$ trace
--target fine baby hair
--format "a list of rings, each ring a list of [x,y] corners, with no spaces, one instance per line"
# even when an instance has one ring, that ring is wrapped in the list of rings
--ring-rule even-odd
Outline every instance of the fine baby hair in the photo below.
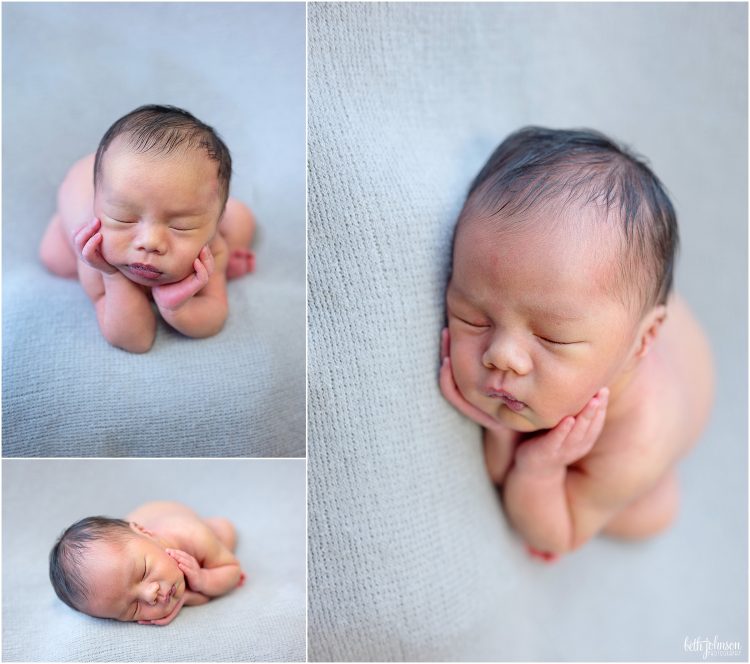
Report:
[[[620,230],[621,245],[618,290],[636,295],[627,299],[637,302],[636,308],[643,311],[658,304],[664,304],[672,288],[674,263],[679,241],[676,213],[663,186],[645,160],[601,133],[588,129],[560,130],[529,126],[514,132],[499,145],[472,183],[457,224],[457,230],[467,218],[489,218],[502,221],[499,227],[523,225],[528,212],[545,212],[551,220],[576,203],[577,209],[592,208],[597,216],[607,220],[613,211]]]
[[[86,585],[83,574],[87,549],[91,543],[99,541],[119,543],[134,535],[129,523],[124,520],[98,516],[81,519],[66,529],[52,548],[49,560],[49,570],[50,580],[57,595],[64,603],[78,611],[88,598],[89,589]]]
[[[101,140],[96,153],[94,167],[94,187],[101,176],[101,163],[105,152],[113,140],[120,135],[125,135],[131,148],[138,153],[169,154],[177,150],[202,149],[218,166],[218,179],[221,187],[222,209],[228,199],[232,168],[231,155],[226,145],[214,129],[199,120],[186,110],[167,105],[143,105],[117,120],[107,131]]]

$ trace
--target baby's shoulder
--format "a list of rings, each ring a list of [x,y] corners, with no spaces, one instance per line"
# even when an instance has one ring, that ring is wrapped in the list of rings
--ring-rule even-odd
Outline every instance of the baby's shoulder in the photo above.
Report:
[[[664,385],[659,378],[652,376],[638,384],[638,398],[631,400],[607,419],[599,439],[590,453],[576,465],[588,476],[610,486],[620,484],[624,494],[651,485],[673,465],[681,455],[685,444],[681,437],[679,397],[673,392],[663,390]]]

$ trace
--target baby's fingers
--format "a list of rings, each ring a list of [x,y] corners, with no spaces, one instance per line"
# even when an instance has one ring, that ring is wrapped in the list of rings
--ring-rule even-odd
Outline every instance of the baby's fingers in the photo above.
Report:
[[[459,412],[486,428],[495,428],[498,424],[488,415],[468,402],[460,392],[455,382],[452,370],[450,356],[445,356],[442,361],[439,377],[439,384],[443,395],[449,403],[455,407]]]
[[[196,277],[200,284],[201,288],[207,285],[209,277],[209,273],[200,258],[197,258],[194,262],[194,266]]]
[[[175,549],[165,549],[165,552],[177,562],[179,563],[186,560],[187,554],[181,550]]]
[[[441,363],[446,356],[449,354],[450,342],[449,329],[446,327],[441,330],[441,340],[440,357]]]
[[[576,450],[583,447],[590,448],[596,440],[601,432],[604,420],[608,398],[608,388],[602,388],[595,397],[591,399],[583,410],[575,419],[575,424],[568,436],[568,438],[565,442],[566,448],[572,450]]]
[[[215,267],[215,263],[213,255],[209,247],[206,245],[202,250],[200,256],[205,267],[208,275],[209,276],[213,274]]]
[[[83,259],[89,263],[96,264],[100,262],[98,255],[103,238],[101,234],[97,232],[88,239],[81,249],[81,255]]]
[[[101,222],[96,218],[91,221],[83,225],[76,230],[73,235],[73,243],[79,254],[82,253],[83,248],[89,241],[99,228]]]

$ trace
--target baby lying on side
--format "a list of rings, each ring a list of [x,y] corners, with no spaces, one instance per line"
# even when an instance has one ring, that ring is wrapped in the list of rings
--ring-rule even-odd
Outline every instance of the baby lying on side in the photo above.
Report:
[[[151,305],[152,298],[165,322],[189,337],[209,337],[221,331],[228,313],[226,281],[254,270],[254,254],[248,249],[255,229],[254,217],[247,207],[229,196],[231,158],[227,147],[213,129],[183,110],[170,106],[142,106],[116,121],[103,137],[97,151],[74,164],[58,190],[58,208],[45,233],[40,248],[40,259],[51,272],[62,277],[77,277],[94,304],[101,332],[110,344],[131,352],[147,352],[152,346],[156,332],[156,318]]]
[[[675,463],[692,448],[708,420],[713,396],[713,365],[706,337],[684,300],[672,292],[673,267],[678,235],[675,212],[658,179],[644,163],[597,132],[551,130],[532,127],[514,133],[499,146],[473,182],[458,221],[454,237],[452,273],[446,295],[448,326],[443,332],[440,383],[443,394],[458,410],[484,427],[485,463],[492,481],[502,486],[504,507],[510,521],[535,554],[547,560],[577,548],[599,532],[623,538],[644,538],[662,531],[673,521],[680,503]]]
[[[152,625],[168,625],[184,606],[197,606],[226,593],[244,582],[245,577],[233,552],[237,541],[234,526],[224,518],[202,519],[186,506],[171,502],[152,502],[141,506],[122,520],[103,517],[89,517],[76,522],[65,531],[50,553],[50,580],[59,598],[72,608],[92,616]]]

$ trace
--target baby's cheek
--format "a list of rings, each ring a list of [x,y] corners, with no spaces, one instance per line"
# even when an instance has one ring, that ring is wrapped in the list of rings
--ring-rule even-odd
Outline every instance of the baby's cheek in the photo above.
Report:
[[[454,380],[464,398],[475,406],[482,407],[483,400],[479,392],[479,369],[475,359],[469,354],[461,351],[455,352],[451,350],[451,365],[453,369],[453,374]]]

